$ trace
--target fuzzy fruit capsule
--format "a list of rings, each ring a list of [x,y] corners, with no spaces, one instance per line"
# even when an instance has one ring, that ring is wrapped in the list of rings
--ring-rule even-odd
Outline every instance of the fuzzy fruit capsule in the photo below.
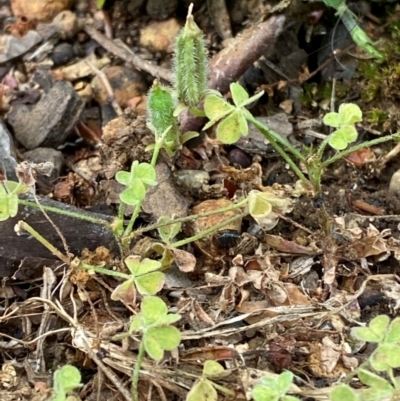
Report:
[[[190,9],[185,26],[181,31],[177,38],[175,54],[175,85],[177,92],[179,101],[188,106],[196,106],[199,102],[206,89],[207,83],[207,65],[206,48],[202,32],[195,22]]]

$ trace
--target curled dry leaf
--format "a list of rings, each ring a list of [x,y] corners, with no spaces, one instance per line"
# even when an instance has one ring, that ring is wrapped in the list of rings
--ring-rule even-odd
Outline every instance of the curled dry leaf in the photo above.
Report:
[[[186,251],[178,249],[171,249],[171,251],[174,257],[174,260],[178,267],[180,271],[185,272],[185,273],[193,271],[196,265],[196,259],[194,255]]]

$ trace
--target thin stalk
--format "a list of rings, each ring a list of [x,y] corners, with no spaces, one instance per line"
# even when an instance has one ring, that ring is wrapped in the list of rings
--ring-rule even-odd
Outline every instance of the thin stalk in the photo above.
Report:
[[[98,266],[90,265],[86,263],[82,262],[80,262],[78,266],[78,267],[86,270],[90,270],[100,274],[103,274],[115,277],[121,278],[127,280],[133,277],[129,275],[124,273],[115,271],[108,269],[103,268]]]
[[[186,222],[201,218],[207,217],[213,215],[222,213],[240,208],[244,206],[248,203],[248,198],[244,199],[236,204],[222,208],[207,212],[192,215],[184,217],[178,218],[160,223],[155,223],[136,230],[130,235],[129,240],[131,240],[136,237],[141,235],[146,232],[154,230],[158,228],[173,224]]]
[[[118,219],[121,221],[125,220],[124,219],[124,214],[126,206],[126,204],[125,203],[121,201],[119,205],[118,212]]]
[[[295,173],[305,184],[310,185],[310,181],[306,177],[297,165],[291,158],[287,152],[277,143],[279,143],[285,146],[299,161],[306,162],[305,157],[292,145],[284,138],[263,124],[253,117],[248,120],[253,123],[260,132],[264,135],[271,145],[281,156],[289,165]]]
[[[124,238],[128,237],[131,232],[132,232],[133,226],[140,212],[144,199],[142,199],[136,204],[134,210],[132,214],[129,222],[127,228],[126,228],[122,237]]]
[[[248,120],[253,123],[260,132],[270,140],[269,138],[273,138],[275,142],[279,143],[288,149],[288,151],[300,161],[305,162],[305,158],[303,154],[299,151],[286,139],[265,125],[259,121],[253,116],[251,114],[251,119],[249,115]]]
[[[110,229],[111,229],[110,223],[104,220],[91,216],[79,213],[60,209],[56,207],[41,205],[43,209],[49,212],[55,213],[82,220],[97,224],[102,225]],[[21,199],[18,199],[18,203],[23,206],[31,207],[40,209],[39,205],[33,202]]]
[[[395,376],[394,378],[393,370],[392,368],[388,368],[387,372],[388,376],[390,379],[394,388],[397,389],[398,389],[398,387],[397,382]]]
[[[139,382],[140,370],[144,355],[145,350],[143,338],[140,342],[137,359],[136,362],[133,372],[132,377],[132,393],[133,401],[139,401],[138,382]]]
[[[177,248],[187,244],[198,240],[203,238],[208,235],[218,230],[223,228],[239,219],[240,219],[248,215],[248,212],[245,212],[224,221],[221,223],[201,232],[193,236],[180,241],[175,242],[171,244],[172,249],[173,248]]]
[[[321,143],[318,149],[316,154],[316,158],[321,161],[322,159],[323,154],[327,145],[328,145],[330,137],[330,135],[328,135]]]
[[[374,139],[370,141],[364,142],[360,144],[351,147],[340,152],[339,152],[330,158],[326,160],[322,163],[322,167],[325,168],[329,165],[343,158],[349,154],[364,148],[373,146],[381,143],[386,142],[395,138],[399,138],[400,136],[400,132],[395,133],[395,134],[382,137]]]
[[[54,255],[60,259],[63,262],[68,265],[70,264],[70,259],[66,256],[56,248],[39,233],[32,227],[27,223],[23,221],[19,221],[18,224],[20,228],[26,231],[39,242],[45,247]]]

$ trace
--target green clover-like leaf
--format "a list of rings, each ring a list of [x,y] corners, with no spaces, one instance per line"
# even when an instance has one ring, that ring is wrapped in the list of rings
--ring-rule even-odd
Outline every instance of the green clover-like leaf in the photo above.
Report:
[[[219,123],[216,134],[218,139],[225,144],[232,144],[238,141],[241,136],[248,136],[248,124],[245,118],[240,110],[236,110],[226,117]]]
[[[135,182],[132,186],[121,192],[119,196],[121,201],[127,204],[128,205],[134,206],[136,205],[145,198],[146,192],[146,188],[144,184],[139,180],[134,180]]]
[[[293,373],[289,371],[285,371],[280,374],[277,381],[278,381],[278,385],[279,393],[282,395],[286,394],[293,382]]]
[[[338,113],[336,112],[329,112],[324,116],[323,121],[324,124],[332,127],[337,128],[340,126],[340,118]]]
[[[342,384],[333,388],[331,393],[330,396],[331,401],[355,401],[359,400],[357,395],[353,389],[346,385]]]
[[[182,226],[182,223],[177,222],[179,223],[170,224],[163,226],[162,226],[157,229],[160,236],[162,240],[166,243],[170,243],[177,235],[181,230]],[[160,217],[157,222],[160,224],[166,223],[171,221],[171,219],[167,217]]]
[[[237,83],[231,83],[230,85],[230,89],[232,96],[233,101],[236,106],[238,107],[245,103],[249,98],[249,96],[245,89],[239,84]]]
[[[357,123],[362,121],[362,112],[359,106],[355,104],[351,103],[344,103],[339,106],[339,108],[338,113],[340,117],[340,125],[353,124]]]
[[[75,367],[71,365],[66,365],[61,368],[55,371],[54,376],[54,389],[57,397],[64,396],[69,392],[73,390],[82,386],[81,381],[81,375],[79,370]]]
[[[392,385],[385,379],[370,371],[366,369],[361,369],[357,372],[358,377],[362,383],[368,386],[381,389],[383,391],[392,391],[393,389]]]
[[[120,171],[118,171],[115,176],[117,181],[122,184],[126,186],[130,186],[132,183],[134,179],[132,172]]]
[[[210,381],[205,379],[201,379],[193,386],[187,395],[186,401],[218,401],[218,395],[216,390]]]
[[[208,377],[219,374],[219,373],[224,372],[224,367],[216,361],[212,360],[206,360],[203,367],[203,375],[206,377]]]
[[[210,121],[204,126],[203,131],[209,128],[213,125],[218,121],[229,114],[235,110],[235,107],[231,105],[225,100],[221,97],[213,94],[209,95],[205,98],[204,105],[204,110],[207,117]]]
[[[244,107],[254,102],[260,98],[264,93],[264,91],[262,91],[251,97],[250,98],[248,94],[246,91],[240,84],[236,83],[232,83],[230,86],[230,90],[232,94],[233,101],[237,108],[240,108],[245,110]]]
[[[144,298],[141,304],[141,312],[144,321],[147,327],[151,327],[152,325],[156,325],[159,320],[163,317],[167,315],[168,311],[167,305],[165,303],[161,298],[152,296]]]
[[[120,195],[120,200],[127,204],[134,206],[145,198],[147,187],[157,185],[155,169],[150,163],[140,163],[137,161],[133,161],[130,172],[120,171],[116,173],[116,180],[120,183],[128,187]]]
[[[278,401],[279,399],[279,393],[275,390],[272,388],[265,385],[257,385],[253,388],[252,393],[252,398],[256,401]]]
[[[147,163],[140,163],[132,168],[132,174],[133,172],[135,178],[140,180],[146,184],[150,186],[154,186],[157,185],[156,177],[156,173],[154,168],[151,164]]]
[[[18,210],[18,194],[20,194],[28,191],[30,189],[23,184],[17,182],[9,181],[4,181],[0,183],[0,221],[4,221],[11,217],[16,217]]]
[[[396,368],[400,367],[400,346],[396,344],[382,343],[378,347],[373,353],[370,358],[371,365],[375,370],[380,371],[386,371],[389,369]]]
[[[385,315],[381,315],[374,317],[370,322],[368,327],[356,327],[352,329],[352,335],[359,340],[369,342],[375,343],[379,343],[383,341],[385,337],[386,332],[390,322],[390,318]]]
[[[179,330],[173,326],[164,326],[162,327],[154,327],[147,330],[144,335],[143,338],[145,349],[149,356],[155,360],[158,361],[162,359],[165,351],[170,351],[176,348],[179,344],[181,339]]]
[[[353,142],[357,139],[358,133],[356,129],[353,125],[343,125],[338,129],[331,134],[329,138],[329,145],[333,148],[337,150],[342,150],[347,148],[349,144]]]
[[[160,291],[163,287],[165,282],[165,274],[161,272],[153,272],[135,278],[135,284],[138,291],[141,295],[154,295]]]
[[[161,263],[158,261],[146,258],[142,260],[139,256],[135,255],[130,255],[124,260],[127,266],[133,276],[137,277],[160,269]]]
[[[396,317],[390,324],[385,337],[384,342],[387,343],[400,343],[400,317]]]

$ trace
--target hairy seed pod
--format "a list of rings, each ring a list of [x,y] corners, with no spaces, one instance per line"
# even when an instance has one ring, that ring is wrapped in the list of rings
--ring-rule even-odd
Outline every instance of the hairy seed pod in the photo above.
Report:
[[[207,85],[207,65],[206,48],[202,32],[195,22],[191,13],[191,8],[189,11],[185,26],[181,31],[177,38],[174,63],[175,67],[176,80],[175,85],[178,95],[178,100],[188,106],[196,106],[200,100],[206,89]]]
[[[160,84],[160,83],[157,79],[148,93],[148,108],[149,124],[155,132],[156,138],[159,138],[171,125],[172,127],[165,138],[165,142],[169,142],[172,146],[172,148],[176,148],[179,144],[179,132],[177,123],[177,119],[174,115],[175,103],[170,89]]]

